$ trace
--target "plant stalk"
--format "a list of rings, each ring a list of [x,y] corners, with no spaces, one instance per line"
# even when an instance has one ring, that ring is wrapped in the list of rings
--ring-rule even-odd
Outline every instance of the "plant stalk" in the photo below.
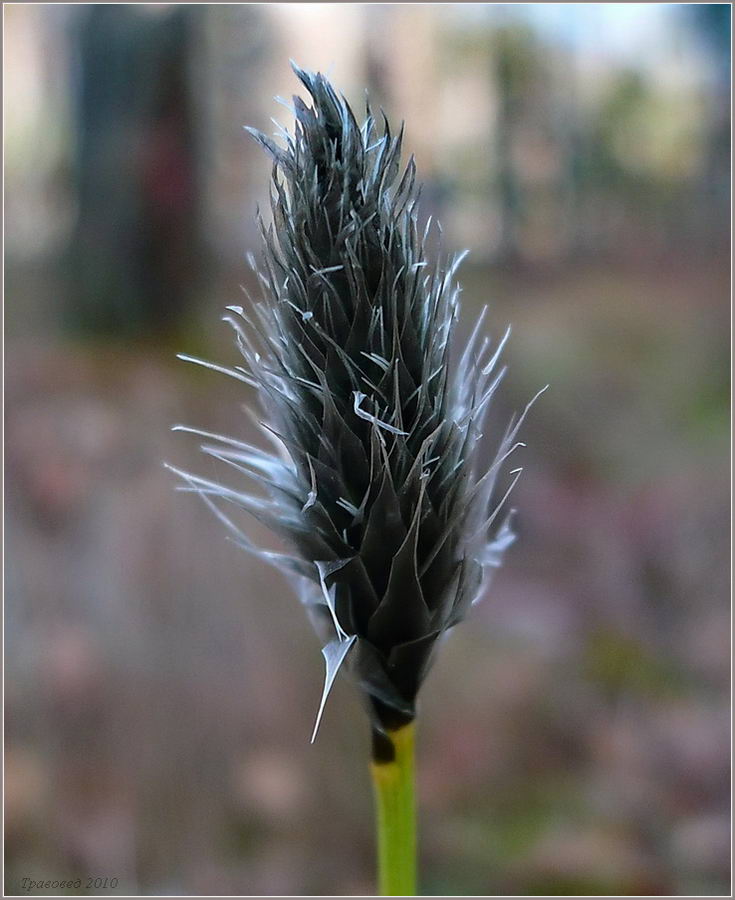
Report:
[[[378,891],[380,896],[414,896],[416,892],[417,872],[416,849],[415,756],[415,725],[411,723],[394,730],[388,731],[387,735],[394,749],[393,758],[387,760],[374,758],[371,765],[376,811],[378,862]]]

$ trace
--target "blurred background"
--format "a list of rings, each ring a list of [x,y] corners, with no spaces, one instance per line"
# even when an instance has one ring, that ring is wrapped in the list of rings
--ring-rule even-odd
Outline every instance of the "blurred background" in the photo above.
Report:
[[[217,477],[214,461],[197,457],[195,439],[168,431],[176,421],[247,437],[242,385],[175,360],[176,350],[234,363],[237,354],[219,315],[251,278],[244,255],[257,247],[255,204],[267,205],[269,163],[241,126],[271,130],[271,115],[289,125],[290,113],[272,99],[298,88],[287,59],[327,72],[361,113],[365,87],[395,122],[406,118],[406,142],[425,184],[423,214],[440,218],[449,248],[472,250],[464,265],[463,331],[485,302],[494,339],[513,323],[507,381],[492,418],[498,429],[542,384],[551,384],[524,427],[523,476],[516,493],[521,537],[472,621],[451,635],[424,690],[420,732],[422,887],[427,894],[725,894],[729,892],[729,377],[730,5],[535,5],[8,5],[4,8],[6,381],[6,893],[18,893],[20,878],[119,878],[116,894],[356,894],[373,892],[373,847],[367,724],[349,682],[337,682],[315,746],[308,743],[323,679],[319,645],[288,586],[263,565],[239,553],[197,498],[175,493],[162,459]]]

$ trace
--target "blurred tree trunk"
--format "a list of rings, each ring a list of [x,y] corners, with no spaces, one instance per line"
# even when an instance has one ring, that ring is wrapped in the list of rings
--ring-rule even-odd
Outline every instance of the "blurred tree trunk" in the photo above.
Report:
[[[77,52],[75,182],[79,214],[69,253],[70,294],[67,312],[71,326],[89,332],[132,336],[170,331],[179,320],[191,290],[197,254],[195,155],[192,137],[191,88],[188,67],[193,9],[151,10],[116,4],[89,6],[79,20],[73,42]]]
[[[531,33],[520,25],[512,24],[500,27],[495,35],[492,78],[497,87],[498,98],[495,145],[495,170],[499,212],[500,230],[497,252],[500,260],[510,263],[517,262],[521,256],[521,231],[524,219],[524,188],[522,174],[518,169],[514,154],[519,137],[519,129],[523,122],[535,72],[533,57],[535,50]]]

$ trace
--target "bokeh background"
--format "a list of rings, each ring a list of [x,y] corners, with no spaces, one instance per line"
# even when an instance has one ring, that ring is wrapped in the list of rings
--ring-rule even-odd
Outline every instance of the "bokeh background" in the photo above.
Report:
[[[366,720],[348,681],[336,684],[316,745],[308,744],[323,677],[319,646],[287,585],[262,564],[239,553],[197,498],[175,492],[163,459],[217,476],[190,437],[168,432],[176,421],[247,436],[244,386],[175,360],[177,349],[233,363],[236,353],[219,315],[251,279],[244,254],[256,249],[255,204],[267,204],[268,162],[241,128],[290,118],[272,98],[297,89],[287,59],[327,71],[358,109],[366,89],[394,120],[406,119],[406,141],[425,184],[423,211],[442,220],[448,247],[472,250],[463,268],[463,331],[484,302],[494,338],[512,322],[508,378],[492,418],[497,428],[544,383],[552,384],[525,425],[524,475],[516,492],[521,538],[471,621],[451,635],[424,690],[420,735],[422,886],[427,894],[723,894],[729,892],[729,5],[413,5],[81,6],[17,4],[4,6],[6,381],[6,893],[18,893],[20,878],[118,877],[117,893],[354,894],[373,892],[373,845]]]

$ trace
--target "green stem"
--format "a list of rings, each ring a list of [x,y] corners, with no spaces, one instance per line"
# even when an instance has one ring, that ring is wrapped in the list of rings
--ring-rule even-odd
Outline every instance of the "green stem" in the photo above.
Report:
[[[377,818],[378,872],[378,887],[380,896],[414,896],[416,892],[416,824],[414,748],[415,738],[414,725],[412,723],[387,733],[395,752],[394,757],[391,761],[374,760],[371,765]]]

